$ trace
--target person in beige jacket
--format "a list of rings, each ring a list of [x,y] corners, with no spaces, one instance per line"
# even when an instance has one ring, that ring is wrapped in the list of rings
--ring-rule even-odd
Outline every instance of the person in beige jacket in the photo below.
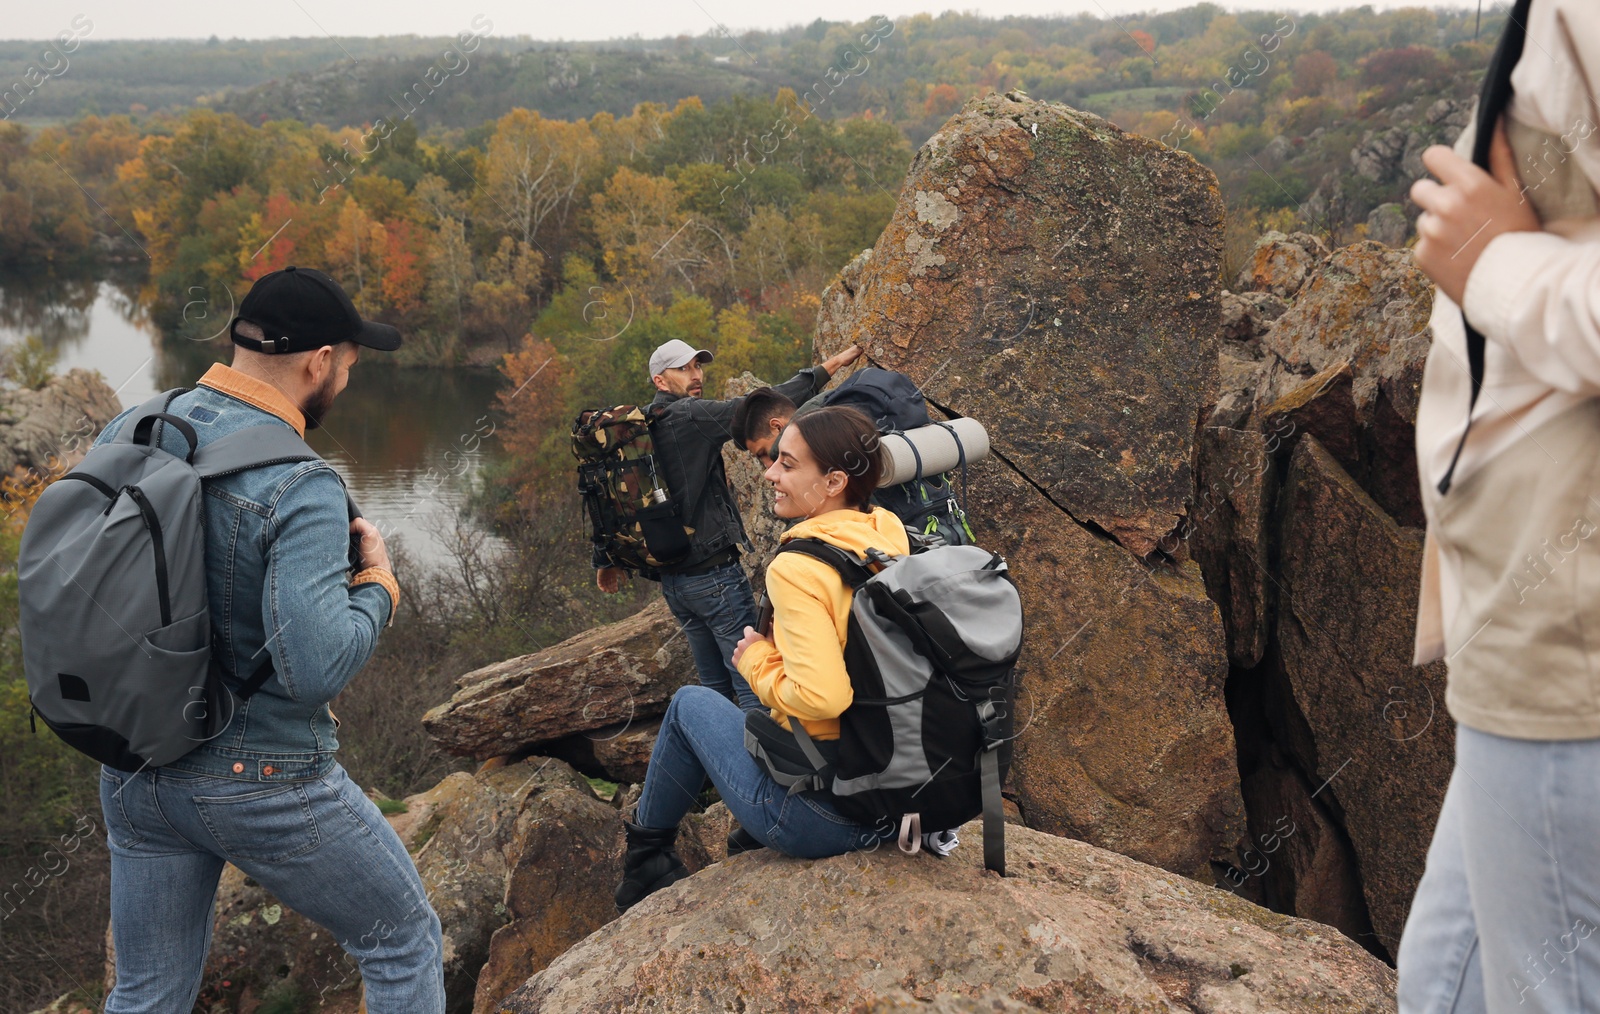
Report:
[[[1398,953],[1400,1011],[1600,1011],[1600,887],[1600,538],[1600,324],[1600,45],[1600,4],[1590,0],[1519,0],[1506,31],[1525,25],[1525,43],[1509,74],[1513,94],[1495,123],[1487,172],[1471,161],[1479,115],[1453,148],[1429,147],[1422,158],[1434,179],[1417,180],[1410,193],[1420,208],[1415,261],[1437,284],[1416,428],[1416,449],[1427,528],[1413,663],[1447,660],[1447,708],[1457,724],[1456,764]],[[1482,336],[1481,388],[1475,398],[1466,321]]]

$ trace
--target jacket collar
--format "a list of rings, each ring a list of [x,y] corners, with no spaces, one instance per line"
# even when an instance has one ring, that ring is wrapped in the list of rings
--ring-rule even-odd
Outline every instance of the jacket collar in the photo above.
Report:
[[[198,383],[270,413],[288,423],[303,439],[305,434],[305,419],[302,411],[279,389],[271,384],[217,362],[212,366]]]

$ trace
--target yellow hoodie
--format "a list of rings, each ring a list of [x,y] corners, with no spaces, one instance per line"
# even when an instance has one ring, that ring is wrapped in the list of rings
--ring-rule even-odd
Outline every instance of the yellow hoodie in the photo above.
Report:
[[[790,716],[798,718],[813,739],[838,739],[838,716],[852,703],[853,694],[843,655],[853,592],[829,564],[794,552],[775,557],[766,574],[767,593],[773,605],[773,640],[754,643],[741,657],[737,668],[763,703],[769,705],[773,719],[787,729]],[[892,555],[908,554],[909,543],[905,527],[895,514],[876,505],[869,513],[848,509],[831,511],[799,522],[781,536],[780,543],[796,538],[815,538],[859,555],[872,546]]]

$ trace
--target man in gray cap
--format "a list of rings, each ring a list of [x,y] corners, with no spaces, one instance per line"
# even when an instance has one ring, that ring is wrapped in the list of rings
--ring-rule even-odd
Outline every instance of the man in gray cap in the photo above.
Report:
[[[745,627],[756,624],[755,596],[739,562],[740,549],[751,550],[736,500],[723,468],[721,448],[732,436],[732,420],[743,399],[704,400],[704,364],[713,361],[712,353],[675,338],[656,348],[648,365],[657,393],[650,407],[662,413],[652,432],[668,487],[681,504],[684,525],[692,530],[690,552],[681,562],[661,569],[662,591],[671,610],[685,630],[702,684],[715,689],[747,710],[763,707],[730,660]],[[804,369],[776,388],[798,404],[820,392],[834,373],[855,361],[862,351],[853,345],[818,366]],[[607,593],[617,592],[626,573],[597,550],[597,585]]]

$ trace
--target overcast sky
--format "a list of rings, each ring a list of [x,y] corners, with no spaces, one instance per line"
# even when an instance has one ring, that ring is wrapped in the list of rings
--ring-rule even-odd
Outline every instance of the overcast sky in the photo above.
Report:
[[[474,0],[450,4],[437,0],[256,0],[250,3],[219,3],[214,0],[78,0],[69,5],[6,0],[0,35],[10,39],[47,39],[60,33],[80,14],[92,22],[91,39],[244,37],[249,38],[294,37],[327,33],[335,36],[452,35],[467,29],[476,13],[493,22],[493,36],[524,35],[543,40],[590,40],[639,35],[647,38],[714,31],[776,28],[817,19],[863,21],[878,13],[892,17],[948,9],[979,9],[985,16],[1089,13],[1102,16],[1193,6],[1193,0],[987,0],[978,5],[900,0],[603,0],[597,2],[555,3],[550,0]],[[1222,3],[1228,10],[1267,9],[1301,12],[1337,10],[1361,5],[1345,0],[1302,0],[1281,5]],[[1425,5],[1394,0],[1372,0],[1371,6],[1382,9]]]

